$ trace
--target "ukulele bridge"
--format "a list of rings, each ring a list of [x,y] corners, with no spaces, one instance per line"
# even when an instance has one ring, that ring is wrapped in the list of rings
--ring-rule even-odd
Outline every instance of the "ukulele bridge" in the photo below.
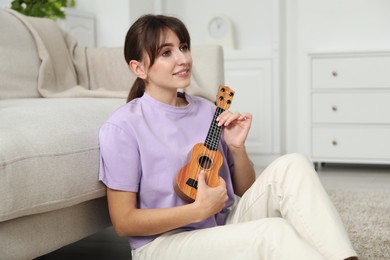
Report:
[[[189,178],[186,183],[187,185],[196,189],[198,188],[198,181],[194,180],[196,179]]]

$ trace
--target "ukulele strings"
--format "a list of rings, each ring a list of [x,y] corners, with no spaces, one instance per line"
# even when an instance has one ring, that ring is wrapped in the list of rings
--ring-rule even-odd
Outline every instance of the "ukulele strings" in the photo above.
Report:
[[[210,130],[212,143],[208,143],[209,146],[214,146],[216,150],[210,149],[208,149],[205,145],[203,152],[204,156],[203,154],[201,158],[200,164],[198,164],[196,178],[197,180],[200,173],[202,166],[205,166],[206,169],[210,168],[213,162],[212,162],[214,157],[217,152],[221,134],[222,130],[222,126],[218,126],[218,124],[216,120],[219,115],[228,108],[229,103],[225,102],[224,103],[224,107],[221,107],[217,106],[216,111],[216,113],[214,114],[212,126]],[[210,178],[210,174],[206,174],[206,183],[208,183]],[[213,158],[211,159],[208,158]]]
[[[216,112],[215,115],[213,126],[212,137],[212,139],[211,137],[212,142],[210,145],[217,149],[218,145],[217,142],[220,140],[217,140],[219,128],[217,123],[216,119],[220,114],[221,111],[218,111],[218,116]],[[212,149],[205,149],[206,151],[206,155],[204,158],[204,160],[206,160],[205,164],[207,164],[206,166],[210,167],[213,160],[215,156],[216,152],[216,150]],[[210,174],[207,174],[206,177],[206,183],[208,183],[210,178]],[[211,161],[207,161],[206,157],[207,158],[210,158]]]
[[[200,173],[207,160],[208,159],[206,159],[209,154],[209,150],[206,145],[209,145],[208,141],[207,141],[210,137],[208,133],[204,146],[203,151],[201,154],[201,159],[198,164],[196,174],[196,178],[198,181],[199,175]],[[217,116],[218,118],[218,107],[217,107],[215,112],[213,118],[212,124],[210,129],[209,132],[210,133],[215,131],[216,121]],[[205,171],[206,177],[206,183],[208,183],[209,177]]]
[[[214,159],[216,154],[218,150],[218,143],[219,145],[222,130],[222,126],[218,126],[218,122],[217,124],[216,119],[215,117],[215,122],[216,122],[214,126],[213,137],[215,137],[211,140],[213,140],[213,144],[215,148],[215,150],[208,150],[210,157],[210,158]],[[219,110],[218,116],[227,109],[228,105],[225,101],[225,105],[222,109],[221,106]],[[211,176],[208,174],[206,179],[206,183],[208,183]],[[212,161],[211,159],[209,167],[213,163],[213,159]]]

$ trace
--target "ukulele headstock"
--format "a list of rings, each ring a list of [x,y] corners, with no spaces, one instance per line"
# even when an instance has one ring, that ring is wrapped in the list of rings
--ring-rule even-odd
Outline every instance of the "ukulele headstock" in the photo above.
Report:
[[[229,87],[224,85],[220,85],[219,88],[215,104],[216,106],[221,108],[225,110],[229,109],[230,106],[233,98],[234,96],[235,91],[233,90]]]

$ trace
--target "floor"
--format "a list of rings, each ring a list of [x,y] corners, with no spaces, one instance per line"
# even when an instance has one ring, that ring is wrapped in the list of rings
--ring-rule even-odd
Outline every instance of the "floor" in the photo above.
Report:
[[[85,259],[93,259],[97,260],[110,259],[114,259],[119,260],[124,259],[131,260],[130,251],[126,239],[118,237],[111,227],[107,229],[97,234],[93,235],[78,242],[62,248],[56,251],[36,259],[42,260]],[[366,166],[362,165],[358,166],[348,165],[332,165],[326,164],[318,170],[319,175],[325,188],[338,189],[390,189],[390,166]]]
[[[131,260],[131,255],[130,251],[129,246],[126,239],[117,236],[114,230],[110,227],[96,234],[86,238],[80,241],[64,247],[58,250],[46,255],[39,257],[34,260],[70,260],[68,259],[76,260],[80,259],[109,260],[123,260],[121,259]]]

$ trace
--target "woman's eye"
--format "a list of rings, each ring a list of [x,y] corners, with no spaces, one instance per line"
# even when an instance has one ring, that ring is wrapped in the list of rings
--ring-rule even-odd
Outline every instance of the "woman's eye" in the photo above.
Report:
[[[180,50],[183,51],[187,51],[189,49],[187,44],[184,44],[180,46]]]
[[[171,51],[169,50],[164,51],[162,52],[162,56],[166,57],[170,55],[171,53]]]

